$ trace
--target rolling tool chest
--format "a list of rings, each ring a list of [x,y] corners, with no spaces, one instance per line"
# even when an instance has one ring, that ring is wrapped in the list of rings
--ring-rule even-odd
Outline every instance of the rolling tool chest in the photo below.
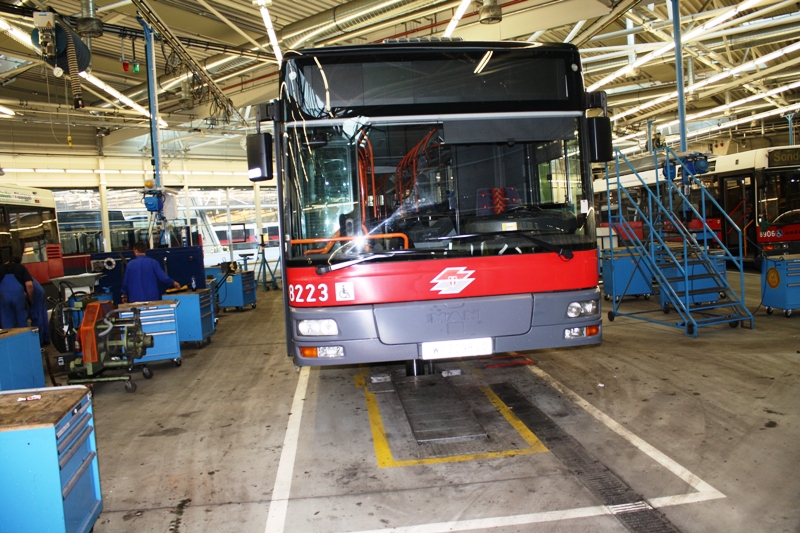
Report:
[[[102,508],[102,503],[91,397],[89,390],[83,386],[15,390],[0,393],[0,447],[3,451],[0,476],[0,530],[12,532],[84,533],[90,532]]]

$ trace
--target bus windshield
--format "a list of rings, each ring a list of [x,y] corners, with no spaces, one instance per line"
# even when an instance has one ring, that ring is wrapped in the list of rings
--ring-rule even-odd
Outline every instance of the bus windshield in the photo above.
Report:
[[[287,191],[292,208],[289,235],[292,244],[287,259],[308,262],[334,262],[351,260],[358,255],[406,250],[396,256],[402,259],[535,253],[563,249],[582,250],[594,247],[594,226],[587,227],[587,183],[582,176],[577,116],[507,118],[489,117],[481,119],[414,121],[411,125],[399,118],[371,124],[367,119],[330,121],[324,127],[302,122],[287,129],[288,178]]]
[[[788,169],[780,171],[766,171],[760,196],[760,210],[762,217],[760,221],[762,225],[766,224],[778,226],[800,223],[800,169]]]

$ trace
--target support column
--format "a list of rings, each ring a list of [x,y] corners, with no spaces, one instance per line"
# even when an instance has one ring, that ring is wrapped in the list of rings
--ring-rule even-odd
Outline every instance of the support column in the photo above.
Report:
[[[257,181],[253,183],[254,199],[255,221],[256,229],[256,239],[258,244],[262,243],[261,242],[261,236],[263,229],[261,207],[260,185]]]
[[[685,104],[682,53],[681,34],[679,0],[671,0],[672,9],[673,31],[673,35],[675,43],[675,54],[676,78],[678,93],[679,127],[680,137],[680,152],[686,152],[687,148],[685,110]]]
[[[108,210],[107,185],[106,174],[102,171],[99,175],[99,182],[98,186],[100,202],[100,209],[103,249],[104,252],[112,252],[110,225]],[[104,170],[104,161],[100,158],[98,161],[98,166],[101,171]]]

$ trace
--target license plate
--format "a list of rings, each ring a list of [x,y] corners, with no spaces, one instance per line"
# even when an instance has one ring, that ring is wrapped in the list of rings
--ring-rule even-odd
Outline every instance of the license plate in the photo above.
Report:
[[[448,341],[428,342],[422,343],[422,359],[435,359],[452,358],[492,354],[492,338],[476,338],[474,339],[468,339]]]

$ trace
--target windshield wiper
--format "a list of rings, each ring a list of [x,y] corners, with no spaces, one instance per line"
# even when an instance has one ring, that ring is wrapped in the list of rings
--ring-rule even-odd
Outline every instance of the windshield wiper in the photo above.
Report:
[[[488,236],[516,236],[521,237],[544,249],[544,250],[557,253],[559,257],[561,257],[567,260],[571,260],[574,256],[573,252],[567,248],[563,248],[538,238],[519,231],[514,232],[504,231],[499,232],[491,232],[474,234],[460,235],[456,235],[451,237],[441,238],[444,239],[453,240],[464,239],[468,240],[484,238]]]
[[[433,250],[429,251],[411,250],[396,250],[396,251],[377,253],[363,256],[347,261],[320,266],[316,268],[317,275],[323,275],[329,272],[338,270],[376,259],[383,259],[401,256],[418,257],[427,257],[434,258],[438,255],[442,255],[446,257],[451,255],[456,256],[467,255],[462,253],[455,253],[451,250],[439,250],[440,254]]]
[[[574,255],[572,251],[568,249],[559,247],[553,244],[538,238],[525,234],[520,233],[520,235],[546,250],[557,253],[559,257],[566,259],[568,261],[573,259]]]

